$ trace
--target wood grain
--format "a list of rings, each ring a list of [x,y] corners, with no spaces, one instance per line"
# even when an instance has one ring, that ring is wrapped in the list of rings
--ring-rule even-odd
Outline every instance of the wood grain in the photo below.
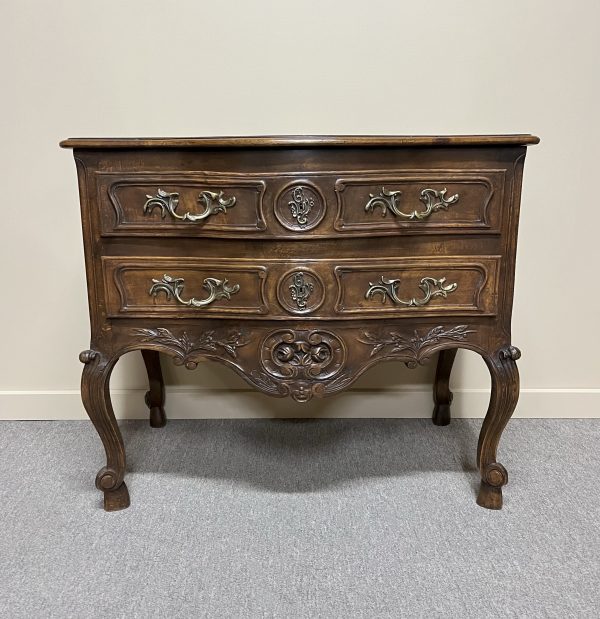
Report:
[[[539,143],[539,137],[528,134],[506,134],[504,135],[465,135],[443,136],[389,136],[381,135],[313,136],[292,135],[288,136],[265,136],[176,138],[70,138],[60,142],[62,148],[126,148],[152,147],[157,148],[257,148],[280,147],[363,146],[367,147],[372,146],[478,146],[531,145]]]

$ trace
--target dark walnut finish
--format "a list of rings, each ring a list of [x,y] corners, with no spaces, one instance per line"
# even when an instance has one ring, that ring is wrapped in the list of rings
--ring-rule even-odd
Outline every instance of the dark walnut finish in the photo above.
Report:
[[[448,383],[458,347],[480,353],[492,376],[491,400],[480,434],[477,457],[482,480],[477,503],[488,508],[500,509],[508,472],[495,458],[500,436],[516,405],[520,388],[516,363],[521,353],[511,344],[511,318],[520,194],[526,146],[540,141],[530,134],[505,136],[403,137],[384,136],[151,139],[69,139],[60,145],[73,148],[78,171],[91,322],[91,347],[79,356],[84,365],[82,391],[83,403],[105,446],[107,462],[97,475],[96,486],[103,491],[105,510],[119,510],[130,505],[125,482],[125,448],[110,402],[109,380],[114,365],[123,353],[141,349],[150,382],[146,398],[153,428],[166,424],[159,352],[192,370],[200,359],[213,359],[230,367],[255,388],[274,397],[289,396],[300,402],[333,394],[349,387],[365,370],[382,361],[399,360],[414,368],[439,353],[434,389],[434,424],[449,424],[452,395]]]

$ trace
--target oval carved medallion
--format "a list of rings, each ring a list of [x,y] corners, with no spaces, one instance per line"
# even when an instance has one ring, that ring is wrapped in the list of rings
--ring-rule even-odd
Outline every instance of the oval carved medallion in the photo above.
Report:
[[[296,232],[301,232],[316,227],[324,217],[326,208],[324,198],[319,189],[311,183],[305,182],[295,182],[283,188],[276,198],[274,209],[278,221],[287,229]]]
[[[277,296],[280,304],[289,312],[293,314],[307,314],[312,312],[319,308],[323,302],[324,298],[324,286],[322,281],[316,273],[307,269],[295,269],[285,274],[280,280],[277,289]]]

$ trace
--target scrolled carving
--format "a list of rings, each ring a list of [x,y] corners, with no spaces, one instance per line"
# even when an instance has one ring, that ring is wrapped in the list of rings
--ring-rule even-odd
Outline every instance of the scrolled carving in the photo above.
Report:
[[[482,481],[483,481],[493,487],[502,487],[508,483],[508,475],[507,471],[503,465],[497,462],[493,462],[488,464],[481,473]]]
[[[319,381],[311,380],[275,380],[269,376],[266,372],[253,370],[250,376],[252,383],[266,393],[278,397],[284,397],[289,396],[296,401],[301,403],[309,401],[313,397],[321,397],[341,390],[355,380],[356,376],[350,373],[342,373],[332,380]]]
[[[297,331],[289,329],[283,329],[270,334],[264,341],[261,347],[261,363],[269,374],[278,378],[299,378],[324,380],[337,374],[345,362],[346,352],[344,344],[338,336],[330,332],[318,330],[310,331]]]
[[[103,491],[112,491],[117,489],[122,484],[124,476],[124,471],[120,473],[117,471],[109,467],[103,467],[98,471],[95,482],[96,488]]]
[[[405,362],[408,367],[413,368],[424,363],[432,353],[434,347],[441,343],[465,341],[469,334],[476,331],[468,329],[468,325],[459,325],[455,327],[449,328],[442,326],[435,327],[422,336],[415,330],[413,334],[409,335],[396,331],[381,333],[364,332],[363,339],[359,338],[359,342],[373,347],[369,356],[373,357],[380,353],[387,357],[392,357],[396,356]]]
[[[213,330],[204,332],[193,342],[184,331],[179,338],[166,328],[158,328],[152,329],[138,328],[132,330],[132,335],[136,336],[141,342],[154,344],[174,354],[174,364],[183,365],[189,369],[195,369],[197,365],[196,358],[203,354],[218,353],[220,348],[230,357],[235,359],[237,355],[237,349],[248,344],[249,341],[241,331],[233,331],[225,332]]]
[[[204,205],[204,210],[198,214],[194,214],[187,212],[182,215],[176,212],[179,202],[179,193],[176,192],[170,193],[158,187],[156,196],[146,195],[147,200],[144,205],[143,209],[145,214],[151,214],[156,207],[160,209],[162,218],[166,217],[167,213],[174,218],[185,221],[196,222],[204,220],[213,215],[220,213],[226,213],[227,209],[233,207],[236,202],[236,197],[225,198],[223,191],[216,192],[210,191],[202,191],[197,200]]]
[[[98,358],[98,352],[94,350],[83,350],[79,355],[79,359],[83,364],[87,364],[92,362],[93,361]]]
[[[516,347],[511,345],[504,348],[499,351],[499,357],[502,359],[509,359],[513,361],[517,361],[521,356],[521,351]]]
[[[153,296],[157,296],[160,292],[164,292],[168,300],[175,298],[181,305],[197,307],[204,307],[221,298],[230,299],[232,294],[237,293],[240,289],[239,284],[235,284],[230,287],[227,278],[222,280],[210,277],[204,279],[203,286],[208,292],[209,296],[204,299],[198,300],[193,297],[187,301],[183,300],[181,296],[184,286],[184,278],[174,278],[165,274],[161,280],[152,279],[153,284],[149,290],[149,295]]]
[[[376,295],[381,295],[382,305],[389,298],[394,304],[415,307],[423,306],[429,303],[432,298],[439,297],[447,298],[448,294],[453,292],[458,288],[458,284],[454,283],[446,285],[446,278],[437,279],[430,277],[425,277],[420,280],[419,287],[424,294],[423,298],[418,299],[414,297],[407,300],[401,299],[398,295],[398,290],[401,280],[399,279],[388,279],[381,275],[380,281],[376,283],[369,282],[369,287],[365,295],[365,299],[371,299]]]
[[[436,190],[428,188],[422,190],[419,198],[425,205],[425,210],[419,211],[415,210],[407,214],[401,210],[398,203],[402,193],[400,190],[392,191],[388,191],[383,186],[379,194],[369,194],[370,199],[365,206],[365,212],[374,212],[375,208],[381,208],[382,214],[382,218],[386,216],[388,211],[400,219],[413,220],[422,220],[428,218],[431,214],[441,210],[447,210],[450,205],[456,203],[459,198],[458,193],[446,198],[447,189],[440,190]]]

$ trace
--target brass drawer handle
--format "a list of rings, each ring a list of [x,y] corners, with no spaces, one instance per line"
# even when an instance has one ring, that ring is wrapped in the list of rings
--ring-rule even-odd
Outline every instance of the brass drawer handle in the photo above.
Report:
[[[365,206],[365,211],[372,212],[379,206],[382,210],[382,217],[386,216],[388,210],[398,217],[403,219],[412,220],[423,220],[430,216],[431,214],[440,210],[447,210],[450,205],[456,203],[460,196],[456,194],[446,198],[447,188],[439,191],[428,188],[422,190],[419,198],[426,206],[425,210],[419,211],[415,210],[411,213],[406,213],[400,210],[398,202],[402,193],[400,190],[392,191],[388,191],[383,187],[378,195],[369,194],[370,199]]]
[[[388,297],[395,304],[413,307],[423,306],[429,303],[432,298],[440,296],[445,298],[450,293],[455,291],[458,287],[457,283],[445,285],[446,278],[436,279],[429,277],[422,278],[420,282],[419,287],[425,295],[420,300],[414,297],[408,300],[401,299],[398,295],[398,289],[401,279],[387,279],[381,275],[380,282],[376,283],[369,282],[369,287],[365,295],[365,299],[372,299],[375,295],[380,294],[382,298],[382,304],[385,303]]]
[[[185,306],[204,307],[221,298],[230,299],[232,294],[237,293],[240,289],[239,283],[229,287],[227,279],[221,280],[210,277],[204,279],[203,287],[209,292],[209,296],[204,299],[199,300],[192,298],[186,301],[181,298],[184,286],[184,278],[174,278],[165,274],[161,280],[152,279],[153,284],[148,293],[155,298],[161,291],[165,293],[168,300],[175,298],[178,303]]]
[[[146,195],[147,199],[144,205],[144,214],[150,214],[156,208],[160,208],[161,212],[161,217],[165,219],[167,212],[176,219],[194,222],[205,220],[212,215],[220,213],[226,213],[227,209],[233,207],[236,202],[236,197],[224,198],[224,192],[202,191],[198,197],[198,201],[204,205],[204,210],[198,214],[194,214],[187,212],[182,215],[176,212],[177,207],[179,203],[179,193],[176,192],[170,193],[158,188],[156,196]]]

